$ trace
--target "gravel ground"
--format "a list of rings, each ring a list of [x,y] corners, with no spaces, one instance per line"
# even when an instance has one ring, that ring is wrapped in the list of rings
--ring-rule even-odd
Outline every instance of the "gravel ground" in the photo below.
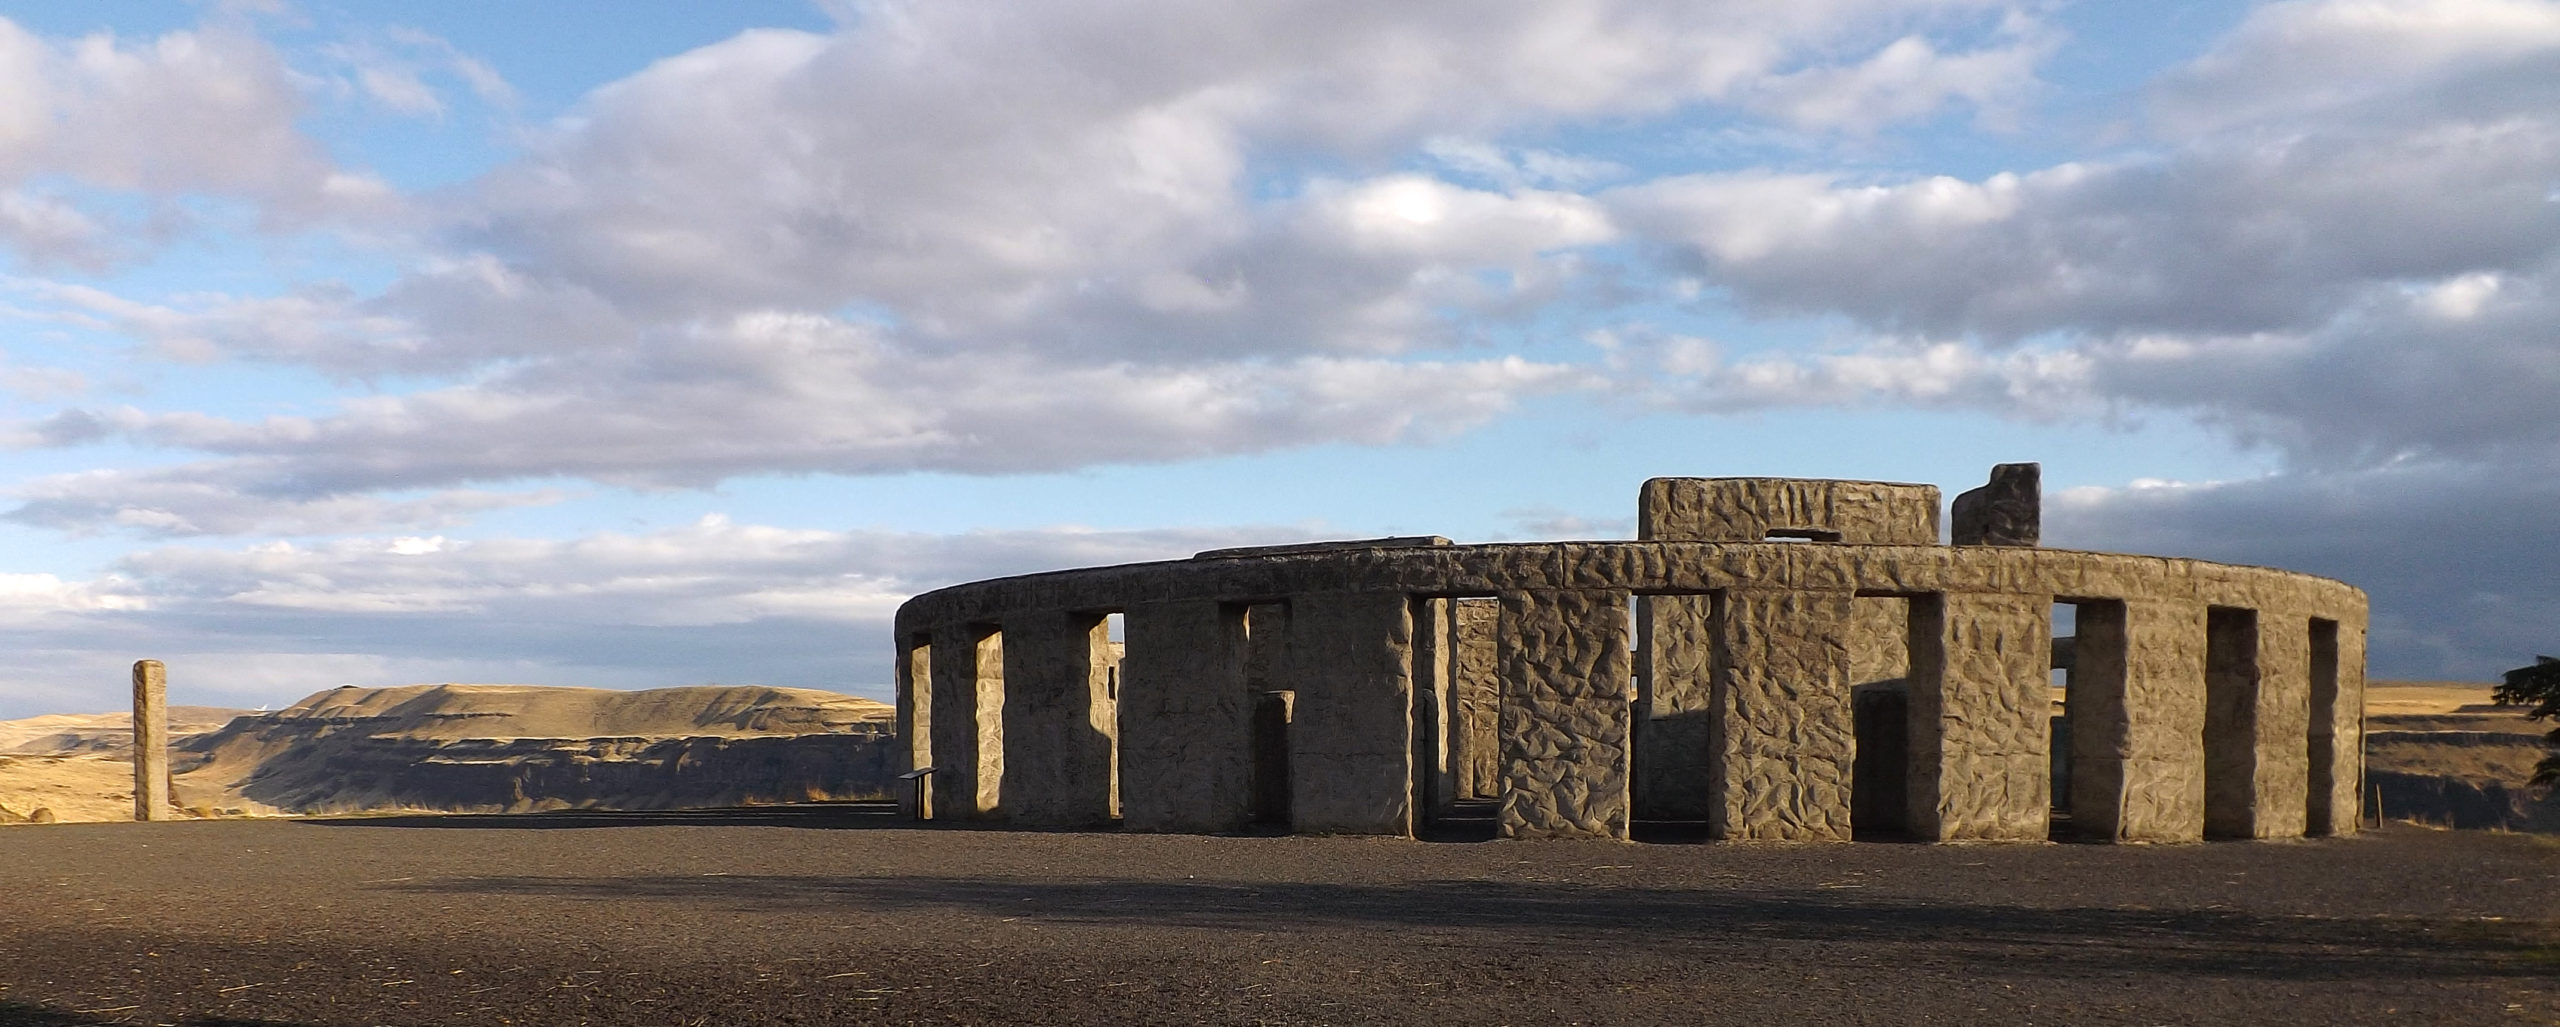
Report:
[[[2351,839],[2152,847],[1447,843],[1285,837],[1218,838],[910,829],[872,807],[832,807],[705,813],[73,825],[0,830],[0,1023],[241,1025],[923,1023],[1045,1024],[2356,1023],[2560,1024],[2560,845],[2535,837],[2390,828]]]

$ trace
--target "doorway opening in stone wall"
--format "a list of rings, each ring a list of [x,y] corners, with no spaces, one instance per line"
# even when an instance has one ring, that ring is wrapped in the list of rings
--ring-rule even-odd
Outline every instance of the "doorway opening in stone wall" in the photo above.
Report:
[[[2071,779],[2073,755],[2072,688],[2079,605],[2058,600],[2051,608],[2051,652],[2049,675],[2050,714],[2049,719],[2049,838],[2059,841],[2072,837]]]
[[[2352,816],[2341,816],[2337,807],[2335,727],[2339,712],[2338,621],[2313,617],[2309,622],[2309,736],[2307,740],[2308,772],[2306,782],[2306,834],[2314,836],[2333,834]]]
[[[1850,785],[1852,838],[1863,841],[1910,841],[1911,707],[1909,689],[1913,660],[1915,623],[1933,623],[1935,618],[1913,618],[1913,598],[1893,595],[1860,595],[1852,598],[1850,644],[1853,750]]]
[[[1417,724],[1415,764],[1431,766],[1428,794],[1416,789],[1424,812],[1417,835],[1431,841],[1481,841],[1494,839],[1502,787],[1500,739],[1501,703],[1498,638],[1499,602],[1491,597],[1459,596],[1415,600],[1416,693],[1434,692],[1429,704],[1437,734],[1426,739]]]
[[[2206,838],[2247,838],[2256,834],[2257,712],[2259,685],[2258,643],[2259,619],[2254,609],[2214,606],[2208,608],[2206,629],[2204,754],[2205,830]]]
[[[1630,837],[1646,842],[1703,842],[1710,838],[1712,801],[1710,772],[1715,753],[1712,699],[1712,675],[1719,606],[1714,593],[1660,593],[1636,595],[1633,601],[1634,708],[1629,730]]]
[[[1291,828],[1292,788],[1290,777],[1291,724],[1294,718],[1294,693],[1282,670],[1290,615],[1286,603],[1251,604],[1245,608],[1245,686],[1250,704],[1249,824],[1260,833],[1287,833]]]
[[[1104,614],[1104,649],[1101,655],[1104,666],[1100,667],[1101,691],[1095,698],[1100,708],[1095,711],[1094,721],[1097,728],[1103,731],[1109,743],[1108,792],[1109,816],[1115,824],[1122,818],[1119,695],[1126,649],[1125,619],[1121,612],[1115,610]]]

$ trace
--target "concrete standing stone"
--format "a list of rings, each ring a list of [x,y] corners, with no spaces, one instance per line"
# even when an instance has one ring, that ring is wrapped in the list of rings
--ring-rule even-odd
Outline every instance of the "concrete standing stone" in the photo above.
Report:
[[[2033,547],[2040,544],[2040,464],[2030,462],[1994,465],[1986,485],[1959,494],[1952,504],[1951,542],[1956,545],[1979,545]]]
[[[163,663],[154,659],[135,662],[132,671],[133,699],[132,723],[135,777],[134,797],[136,821],[172,820],[169,781],[165,670]]]
[[[2062,829],[2099,842],[2174,842],[2354,831],[2367,601],[2351,586],[2306,575],[2197,561],[2037,548],[2037,468],[2005,464],[1961,503],[1959,546],[1936,545],[1936,490],[1924,485],[1784,479],[1655,479],[1640,498],[1640,541],[1451,545],[1435,538],[1277,548],[977,582],[916,596],[898,614],[914,750],[975,816],[1033,826],[1080,826],[1118,817],[1133,830],[1225,831],[1243,816],[1303,832],[1411,835],[1422,818],[1471,819],[1465,800],[1498,799],[1494,827],[1505,837],[1627,837],[1631,820],[1703,822],[1710,838],[1826,841],[1899,833],[1925,840],[2038,841]],[[1108,640],[1108,611],[1126,614],[1126,660]],[[2050,638],[2063,605],[2076,628],[2065,646]],[[2067,671],[2057,708],[2050,669]]]

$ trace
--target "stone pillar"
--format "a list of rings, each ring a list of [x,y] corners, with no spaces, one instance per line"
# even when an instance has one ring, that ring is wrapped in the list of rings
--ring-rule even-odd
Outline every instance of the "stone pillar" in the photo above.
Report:
[[[931,647],[929,634],[907,639],[901,647],[895,668],[895,724],[899,745],[897,773],[933,766],[932,729],[932,681],[930,661]]]
[[[2256,698],[2251,838],[2301,837],[2305,834],[2309,787],[2308,748],[2310,729],[2311,656],[2308,618],[2299,614],[2267,609],[2260,612],[2256,662],[2259,672]]]
[[[1505,838],[1627,838],[1629,821],[1629,741],[1632,694],[1627,591],[1543,590],[1501,596],[1498,633],[1502,686],[1501,725],[1504,783],[1497,819],[1498,832]]]
[[[1912,604],[1913,671],[1910,682],[1910,740],[1913,768],[1909,829],[1922,840],[2042,841],[2048,838],[2051,802],[2050,595],[1948,593],[1916,600]]]
[[[931,750],[936,761],[933,808],[937,816],[957,818],[989,817],[997,813],[1005,770],[1001,713],[1005,700],[1002,634],[991,625],[948,626],[933,632],[929,648]]]
[[[1411,784],[1411,628],[1407,597],[1399,593],[1302,594],[1291,599],[1284,674],[1295,690],[1290,756],[1292,829],[1300,833],[1412,835],[1415,815]]]
[[[1136,831],[1211,833],[1242,829],[1251,810],[1251,698],[1246,683],[1244,609],[1211,601],[1150,604],[1129,607],[1125,613],[1126,647],[1119,694],[1121,799],[1124,827]]]
[[[162,661],[144,660],[134,663],[131,674],[133,698],[132,726],[135,821],[173,820],[171,807],[165,674]]]
[[[2181,842],[2201,839],[2204,825],[2203,732],[2204,728],[2205,610],[2200,602],[2138,599],[2078,602],[2073,652],[2071,806],[2075,833],[2087,839],[2118,842]]]
[[[1454,756],[1454,627],[1452,621],[1453,600],[1438,598],[1413,599],[1415,682],[1413,720],[1416,782],[1413,789],[1417,800],[1432,814],[1446,813],[1457,796]]]
[[[1111,656],[1104,615],[1070,611],[1039,611],[1008,615],[1003,622],[1003,745],[1005,760],[1000,804],[1008,821],[1026,826],[1083,828],[1106,824],[1111,816],[1111,774],[1116,725],[1110,723],[1109,671]]]
[[[1713,800],[1709,787],[1714,756],[1711,726],[1713,700],[1714,600],[1712,595],[1648,595],[1637,599],[1640,686],[1632,763],[1634,771],[1633,802],[1636,814],[1651,820],[1708,821]]]
[[[2314,625],[2330,624],[2326,632],[2333,639],[2335,696],[2326,716],[2317,717],[2310,730],[2316,735],[2326,729],[2328,758],[2322,761],[2329,779],[2327,813],[2309,826],[2315,834],[2348,835],[2360,829],[2362,804],[2366,626],[2361,620],[2315,621]],[[2314,633],[2316,653],[2319,635]]]
[[[1452,760],[1458,781],[1458,798],[1480,800],[1498,798],[1500,788],[1498,717],[1500,688],[1496,641],[1498,602],[1492,599],[1461,599],[1452,601],[1451,617],[1454,652],[1451,687],[1453,706]]]
[[[1717,616],[1713,731],[1715,756],[1710,835],[1720,839],[1850,841],[1854,736],[1848,641],[1852,609],[1852,593],[1793,589],[1734,588],[1724,592]]]

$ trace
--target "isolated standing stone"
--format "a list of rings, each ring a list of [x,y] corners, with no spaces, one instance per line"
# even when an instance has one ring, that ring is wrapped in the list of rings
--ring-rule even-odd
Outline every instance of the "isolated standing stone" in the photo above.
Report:
[[[2040,465],[2036,463],[1995,464],[1987,484],[1960,494],[1953,500],[1951,541],[1956,545],[1980,545],[2034,547],[2040,543]]]
[[[143,660],[135,663],[132,670],[133,700],[132,727],[133,733],[135,821],[171,820],[167,748],[167,723],[165,669],[161,661]]]

